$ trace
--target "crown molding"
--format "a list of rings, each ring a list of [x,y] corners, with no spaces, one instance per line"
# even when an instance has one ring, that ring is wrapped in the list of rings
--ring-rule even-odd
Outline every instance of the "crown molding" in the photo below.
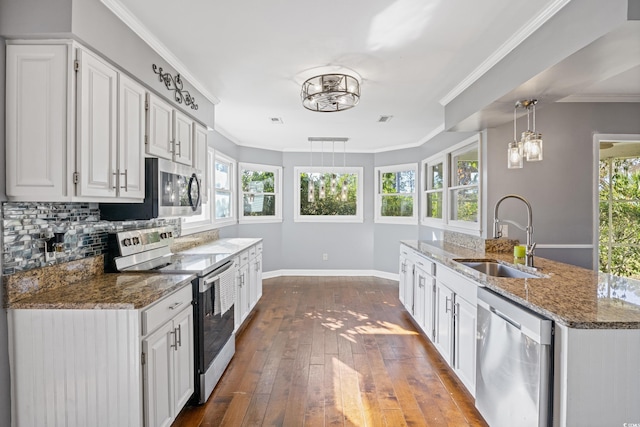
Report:
[[[543,10],[519,30],[515,33],[456,86],[439,101],[442,106],[446,105],[467,89],[524,41],[529,37],[572,0],[555,0]]]
[[[127,8],[118,0],[100,0],[107,8],[145,42],[196,89],[206,98],[214,104],[219,104],[220,100],[206,89],[203,84],[190,73],[185,65]]]

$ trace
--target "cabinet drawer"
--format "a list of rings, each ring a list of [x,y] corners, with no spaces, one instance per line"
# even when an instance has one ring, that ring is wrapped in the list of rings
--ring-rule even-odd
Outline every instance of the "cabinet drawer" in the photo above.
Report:
[[[256,246],[251,246],[253,247],[249,248],[249,258],[255,258],[256,254]]]
[[[427,274],[431,276],[435,276],[436,274],[436,270],[435,263],[421,256],[416,255],[414,258],[414,262],[416,266],[417,266],[423,271]]]
[[[192,286],[190,284],[155,303],[147,309],[142,312],[142,334],[146,335],[160,326],[186,307],[192,303]]]
[[[468,301],[470,303],[475,306],[477,301],[477,292],[478,284],[471,280],[452,270],[441,265],[438,269],[437,276],[437,280],[441,282]]]
[[[262,253],[262,249],[263,245],[262,243],[258,243],[255,247],[256,255],[258,255]]]
[[[242,266],[248,263],[249,257],[249,252],[250,251],[246,250],[239,254],[239,266]]]

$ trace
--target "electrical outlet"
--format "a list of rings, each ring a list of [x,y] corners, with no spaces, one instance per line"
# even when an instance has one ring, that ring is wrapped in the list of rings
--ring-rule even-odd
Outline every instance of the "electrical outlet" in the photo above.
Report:
[[[507,238],[508,236],[508,225],[506,224],[501,224],[500,226],[501,234],[503,238]]]
[[[327,253],[323,253],[322,258],[323,261],[328,261],[328,255]]]

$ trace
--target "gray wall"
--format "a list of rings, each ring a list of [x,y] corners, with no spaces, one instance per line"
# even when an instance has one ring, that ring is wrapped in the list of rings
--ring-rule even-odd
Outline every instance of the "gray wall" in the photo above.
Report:
[[[0,426],[10,426],[10,407],[11,402],[10,397],[10,380],[8,358],[8,334],[6,310],[0,304]],[[5,159],[5,101],[5,40],[0,36],[0,138],[1,143],[0,148],[0,165],[2,165],[2,173],[0,173],[0,201],[6,200],[4,193],[5,191],[5,175],[4,171]],[[0,288],[0,302],[4,300],[3,294],[4,290],[3,284]],[[0,247],[3,247],[2,236],[0,232]],[[2,257],[0,257],[0,271],[2,271]]]
[[[293,221],[294,205],[293,197],[294,189],[294,166],[309,166],[309,153],[283,153],[284,178],[283,187],[284,201],[283,206],[282,241],[287,243],[283,245],[281,268],[286,269],[342,269],[369,270],[374,268],[373,259],[374,235],[372,190],[373,186],[373,172],[374,154],[346,154],[346,166],[364,166],[363,188],[364,194],[364,223],[297,223]],[[315,166],[320,165],[320,153],[312,161]],[[328,253],[329,261],[322,261],[322,253]]]
[[[640,134],[640,103],[556,103],[537,108],[536,127],[543,134],[544,148],[544,159],[540,162],[524,162],[524,169],[510,170],[506,168],[506,155],[507,143],[513,139],[512,123],[488,130],[487,159],[488,180],[486,196],[490,214],[486,216],[486,230],[492,230],[493,208],[498,199],[504,195],[512,193],[520,194],[529,200],[532,206],[534,225],[534,240],[539,244],[593,244],[593,195],[596,184],[594,180],[593,135],[597,133]],[[592,249],[561,250],[557,249],[539,249],[535,252],[540,256],[592,268]],[[500,217],[526,224],[526,208],[517,201],[507,200],[500,207]],[[518,238],[524,242],[524,233],[509,226],[509,236]],[[526,128],[526,119],[518,122],[518,129]]]

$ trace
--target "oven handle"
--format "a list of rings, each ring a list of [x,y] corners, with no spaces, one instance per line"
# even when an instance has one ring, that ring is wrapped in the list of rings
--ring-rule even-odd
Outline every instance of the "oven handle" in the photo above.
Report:
[[[201,282],[199,289],[199,293],[203,293],[209,290],[213,286],[214,282],[220,278],[220,275],[229,269],[234,265],[233,261],[229,261],[228,263],[217,269],[209,275],[204,278]],[[212,277],[211,274],[216,274]]]

